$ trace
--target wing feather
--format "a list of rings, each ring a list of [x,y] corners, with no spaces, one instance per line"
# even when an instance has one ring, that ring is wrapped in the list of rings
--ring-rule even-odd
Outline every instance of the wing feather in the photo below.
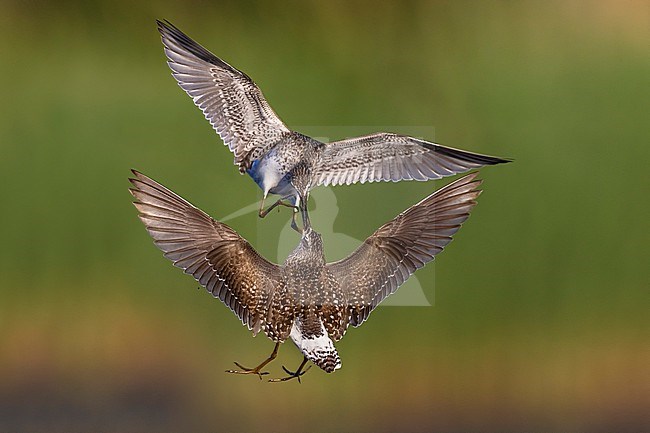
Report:
[[[345,259],[328,264],[329,271],[337,278],[349,304],[350,322],[353,326],[358,326],[366,320],[372,310],[385,298],[396,291],[410,275],[430,261],[447,246],[464,221],[469,217],[469,213],[476,204],[475,200],[481,191],[476,189],[480,184],[481,180],[475,180],[477,173],[472,173],[442,188],[382,226],[353,253]]]
[[[146,176],[134,170],[134,178],[129,179],[133,186],[130,191],[136,200],[134,204],[139,212],[139,216],[156,245],[173,264],[192,276],[204,287],[233,311],[242,322],[256,333],[260,330],[267,313],[267,301],[272,294],[281,277],[280,267],[267,261],[256,252],[249,243],[228,226],[215,220],[174,193]]]
[[[440,178],[460,173],[482,166],[510,162],[504,159],[472,153],[443,146],[412,137],[390,133],[381,132],[374,134],[333,142],[324,146],[319,163],[314,173],[314,185],[332,185],[384,181],[417,180],[421,181]]]
[[[250,77],[225,62],[197,43],[169,22],[157,21],[158,29],[161,34],[169,66],[180,87],[190,96],[235,156],[235,163],[242,170],[249,168],[252,161],[265,152],[281,139],[283,135],[290,132],[268,104],[261,91]]]

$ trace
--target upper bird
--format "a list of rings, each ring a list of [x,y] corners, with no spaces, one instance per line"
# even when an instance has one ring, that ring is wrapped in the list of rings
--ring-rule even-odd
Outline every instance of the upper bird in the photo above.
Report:
[[[385,132],[333,142],[325,144],[288,128],[270,107],[260,90],[250,77],[225,62],[200,45],[169,22],[157,21],[169,66],[180,87],[190,96],[234,155],[234,162],[242,173],[246,172],[264,192],[258,215],[263,217],[276,206],[283,205],[295,208],[292,225],[296,230],[295,213],[301,204],[306,204],[310,189],[318,185],[334,185],[382,181],[421,180],[437,179],[483,166],[509,162],[505,159],[472,153],[443,146],[413,137]],[[280,199],[264,211],[264,201],[269,193],[280,195]]]
[[[133,171],[131,192],[140,218],[157,246],[175,265],[194,277],[198,282],[233,311],[243,323],[256,334],[262,330],[276,345],[270,357],[255,368],[245,368],[238,364],[241,370],[228,372],[238,373],[267,374],[260,370],[275,358],[280,344],[290,337],[305,356],[300,367],[283,380],[301,377],[306,362],[311,361],[327,372],[332,372],[342,365],[333,343],[343,337],[349,325],[360,326],[379,303],[399,288],[415,271],[434,259],[452,239],[475,205],[480,181],[475,179],[477,173],[470,174],[438,190],[381,227],[345,259],[330,263],[325,262],[321,237],[308,224],[303,231],[301,241],[282,266],[271,263],[259,255],[249,243],[228,226],[215,220],[173,192],[137,171]]]

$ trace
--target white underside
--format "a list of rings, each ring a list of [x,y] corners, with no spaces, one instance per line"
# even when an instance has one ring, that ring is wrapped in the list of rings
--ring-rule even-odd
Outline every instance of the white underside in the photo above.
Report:
[[[336,350],[332,341],[328,335],[322,323],[321,324],[321,335],[311,338],[305,338],[298,328],[298,324],[299,318],[293,323],[290,335],[291,339],[306,357],[313,362],[326,357],[331,354],[337,354]],[[339,369],[341,366],[340,360],[334,369]]]
[[[270,192],[274,194],[282,195],[288,187],[279,185],[285,174],[281,170],[281,166],[274,158],[266,157],[260,161],[260,165],[258,168],[258,173],[262,180],[262,186],[265,196]]]

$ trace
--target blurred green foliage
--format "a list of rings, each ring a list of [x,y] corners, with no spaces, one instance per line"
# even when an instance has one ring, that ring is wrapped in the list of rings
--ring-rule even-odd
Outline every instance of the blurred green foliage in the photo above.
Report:
[[[21,2],[4,0],[0,17],[0,199],[0,378],[0,430],[97,431],[639,431],[648,420],[648,223],[650,75],[650,6],[646,1],[538,2],[181,2],[161,1]],[[381,307],[363,327],[351,330],[339,346],[344,368],[331,376],[314,369],[299,383],[279,385],[223,374],[234,359],[250,365],[266,357],[273,344],[262,336],[253,340],[228,310],[160,256],[137,219],[125,181],[132,166],[153,177],[218,218],[259,200],[258,188],[232,166],[232,157],[188,98],[170,77],[153,19],[166,18],[256,81],[282,120],[304,133],[334,139],[388,129],[399,133],[435,127],[435,141],[473,151],[514,158],[514,164],[483,169],[484,191],[472,216],[443,255],[417,275],[433,308]],[[335,187],[339,211],[333,230],[359,239],[446,182],[404,183]],[[272,259],[274,240],[290,214],[281,211],[260,222],[253,213],[228,222]],[[281,363],[293,369],[302,359],[290,342],[269,369],[279,375]]]

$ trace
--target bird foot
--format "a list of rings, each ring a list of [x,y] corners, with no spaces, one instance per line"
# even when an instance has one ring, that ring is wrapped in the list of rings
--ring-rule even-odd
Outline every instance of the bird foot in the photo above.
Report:
[[[279,206],[282,206],[290,208],[296,213],[299,209],[298,207],[291,204],[282,200],[283,199],[279,199],[268,208],[266,209],[263,208],[264,202],[262,201],[258,214],[260,218],[264,218],[274,209]],[[278,210],[279,212],[279,207]]]
[[[297,379],[300,384],[301,382],[301,376],[303,376],[311,367],[311,365],[308,367],[303,371],[302,372],[300,368],[296,372],[292,372],[286,368],[287,367],[282,366],[283,370],[289,375],[287,377],[270,379],[267,381],[272,382],[281,382],[290,380],[295,379]]]
[[[235,365],[241,369],[239,370],[226,370],[227,373],[238,374],[256,374],[258,375],[260,380],[262,380],[262,376],[264,375],[268,375],[270,373],[266,371],[260,371],[261,369],[264,365],[261,365],[254,368],[248,368],[243,366],[237,362],[234,362]]]
[[[227,373],[240,374],[257,374],[261,381],[263,375],[267,375],[270,373],[265,371],[260,370],[276,358],[280,344],[280,342],[276,342],[273,351],[269,357],[264,361],[254,368],[248,368],[243,366],[237,362],[234,362],[235,365],[241,369],[239,370],[226,370]]]

